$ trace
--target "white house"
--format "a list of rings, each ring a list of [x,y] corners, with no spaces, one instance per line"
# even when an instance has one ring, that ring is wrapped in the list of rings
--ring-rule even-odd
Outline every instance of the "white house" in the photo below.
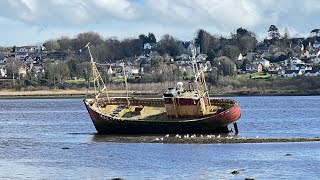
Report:
[[[284,74],[281,76],[286,77],[297,77],[298,75],[302,75],[301,71],[299,70],[286,70]]]
[[[243,59],[243,55],[240,53],[237,59],[237,61],[242,61]]]
[[[190,56],[187,54],[181,54],[181,55],[176,57],[177,60],[185,61],[189,61]]]
[[[198,54],[196,58],[198,61],[206,62],[206,60],[208,56],[205,54]]]
[[[30,55],[26,52],[19,52],[15,54],[15,58],[18,59],[23,60]]]
[[[7,77],[7,72],[6,65],[4,64],[0,64],[0,76],[3,77]]]
[[[262,70],[262,65],[260,64],[246,64],[246,65],[245,69],[246,67],[246,72],[261,72]]]
[[[292,65],[300,64],[304,64],[305,63],[301,60],[295,57],[287,59],[284,61],[285,65],[285,66]]]
[[[255,60],[254,59],[253,64],[261,64],[263,67],[268,68],[270,67],[270,61],[267,60],[262,58],[260,58]]]
[[[24,47],[22,47],[18,48],[18,46],[15,51],[17,53],[26,53],[30,51],[26,48]]]
[[[306,70],[304,74],[304,76],[320,76],[320,72],[316,70]]]
[[[151,50],[155,45],[155,43],[145,43],[144,45],[144,49],[148,49]]]
[[[317,56],[313,57],[311,57],[311,61],[315,64],[319,64],[320,62],[320,58]]]
[[[312,67],[310,66],[308,66],[304,64],[295,64],[297,65],[292,65],[290,69],[293,70],[300,70],[301,72],[302,73],[303,73],[307,70],[312,70]]]
[[[135,75],[139,74],[139,69],[131,66],[127,66],[125,67],[125,71],[126,71],[128,75]]]
[[[316,41],[315,41],[313,45],[313,48],[318,49],[320,48],[320,42]]]
[[[112,70],[111,66],[110,66],[107,71],[108,76],[109,75],[112,75],[113,74],[113,70]]]

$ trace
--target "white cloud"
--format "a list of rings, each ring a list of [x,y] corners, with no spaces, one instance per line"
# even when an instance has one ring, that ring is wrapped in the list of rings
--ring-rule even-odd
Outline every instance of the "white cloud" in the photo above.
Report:
[[[3,27],[0,30],[0,39],[5,39],[10,37],[12,42],[15,37],[13,34],[24,32],[28,36],[24,36],[24,40],[33,41],[35,39],[44,41],[51,38],[56,38],[63,35],[74,35],[86,31],[96,31],[105,37],[118,36],[120,39],[128,37],[135,37],[142,33],[154,32],[158,39],[163,35],[167,33],[183,40],[189,40],[193,38],[196,30],[200,28],[204,29],[212,34],[223,35],[228,35],[235,30],[240,27],[246,28],[251,31],[256,32],[263,39],[266,35],[269,27],[272,23],[280,29],[287,27],[294,32],[290,34],[306,34],[315,28],[319,28],[319,24],[314,20],[320,10],[320,6],[317,0],[261,0],[257,1],[249,0],[0,0],[0,23]],[[4,34],[11,35],[6,37]]]

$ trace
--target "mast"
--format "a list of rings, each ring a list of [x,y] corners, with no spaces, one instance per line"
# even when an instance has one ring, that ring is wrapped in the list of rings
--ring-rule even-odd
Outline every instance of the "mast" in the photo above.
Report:
[[[192,55],[191,60],[192,65],[194,74],[194,83],[196,87],[196,90],[199,96],[202,97],[207,97],[208,103],[211,107],[210,99],[207,86],[205,79],[204,70],[203,72],[203,67],[200,67],[199,69],[196,59],[196,50],[194,41],[193,40],[193,45],[194,45],[192,50],[191,51]]]
[[[97,100],[103,91],[105,91],[107,98],[108,102],[110,102],[109,96],[106,85],[105,84],[97,68],[96,63],[95,61],[94,63],[93,57],[90,50],[90,41],[85,47],[88,49],[90,57],[90,61],[92,70],[94,86],[95,90],[95,99]],[[98,94],[97,91],[97,86],[98,88]]]
[[[124,66],[124,62],[122,62],[122,67],[124,79],[126,91],[126,96],[128,108],[130,105],[129,96],[128,92],[127,79],[125,70]]]

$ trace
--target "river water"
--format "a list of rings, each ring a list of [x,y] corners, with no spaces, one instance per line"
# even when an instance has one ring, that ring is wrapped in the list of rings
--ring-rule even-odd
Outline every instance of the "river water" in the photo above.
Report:
[[[320,179],[320,142],[241,144],[179,144],[103,142],[95,140],[95,131],[81,99],[0,99],[0,179],[110,179],[115,178],[134,179],[243,179],[247,178],[260,179]],[[242,117],[238,122],[239,136],[248,137],[320,137],[319,117],[320,113],[320,96],[270,96],[266,97],[231,97],[239,102],[242,112]],[[234,170],[237,174],[231,174]]]

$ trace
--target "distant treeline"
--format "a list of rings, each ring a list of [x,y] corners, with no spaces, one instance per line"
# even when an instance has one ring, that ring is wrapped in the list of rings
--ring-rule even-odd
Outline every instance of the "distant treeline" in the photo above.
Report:
[[[58,51],[69,52],[69,55],[81,55],[76,57],[84,60],[88,60],[87,53],[85,53],[81,56],[85,46],[89,41],[93,47],[92,52],[98,62],[110,61],[113,62],[117,60],[138,56],[145,52],[143,46],[145,43],[156,44],[152,50],[157,52],[161,55],[168,54],[173,57],[182,54],[183,46],[185,42],[178,39],[168,34],[163,35],[160,40],[157,41],[155,36],[152,32],[147,35],[142,34],[135,38],[129,38],[121,40],[115,37],[109,38],[105,38],[95,32],[86,32],[78,34],[75,38],[64,37],[48,40],[43,44],[47,51]],[[254,32],[249,31],[244,28],[239,28],[228,37],[217,36],[202,29],[197,30],[195,38],[196,45],[200,47],[201,53],[208,54],[208,60],[211,61],[216,57],[225,56],[233,60],[237,58],[240,53],[245,54],[249,52],[255,52],[259,46],[266,46],[277,51],[272,51],[267,58],[268,60],[275,61],[283,60],[287,55],[294,56],[295,54],[292,49],[292,45],[302,44],[306,47],[316,41],[320,41],[320,33],[319,29],[312,30],[309,37],[291,37],[287,30],[281,35],[278,29],[275,25],[271,25],[268,31],[269,37],[258,43],[257,37]]]

